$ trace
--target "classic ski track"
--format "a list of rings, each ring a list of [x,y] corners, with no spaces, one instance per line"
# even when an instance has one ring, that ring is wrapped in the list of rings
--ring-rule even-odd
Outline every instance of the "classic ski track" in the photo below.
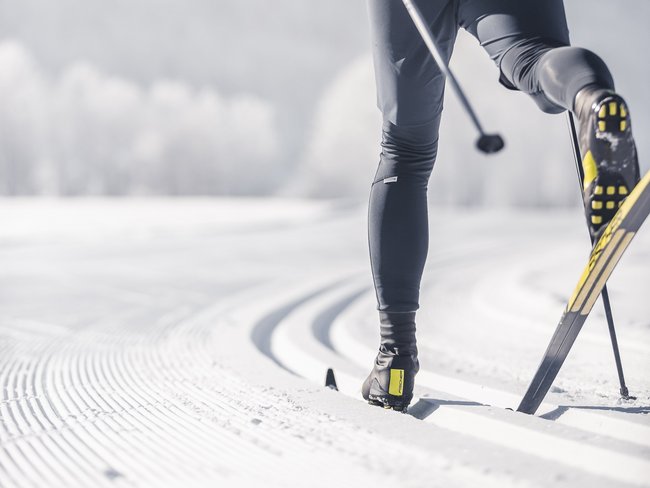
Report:
[[[363,438],[343,439],[347,443],[361,443],[372,447],[373,452],[385,449],[391,452],[390,464],[381,457],[374,456],[370,459],[363,459],[364,463],[376,464],[363,480],[363,484],[373,483],[371,479],[375,470],[379,469],[383,473],[376,483],[388,483],[397,482],[403,485],[427,486],[433,483],[442,486],[473,486],[479,484],[486,486],[512,486],[512,479],[506,469],[503,473],[492,472],[492,478],[485,480],[483,474],[487,470],[491,471],[493,466],[490,462],[489,455],[485,465],[479,469],[468,465],[467,459],[447,458],[437,450],[429,450],[424,452],[417,450],[411,445],[400,442],[400,449],[395,449],[395,441],[390,438],[379,437],[373,432],[370,436],[357,432]],[[231,330],[236,337],[243,340],[242,331],[254,340],[251,345],[261,352],[265,347],[263,334],[273,334],[277,326],[303,304],[320,295],[323,291],[335,289],[332,284],[340,283],[342,277],[336,274],[329,277],[321,278],[308,286],[304,283],[285,287],[280,297],[277,293],[264,297],[253,311],[242,309],[235,309],[227,320],[238,326]],[[437,440],[434,435],[424,435],[428,442]],[[344,481],[338,479],[337,483],[349,484],[346,473]],[[373,411],[371,415],[383,415],[383,411]],[[298,386],[304,381],[293,376]],[[404,478],[404,468],[409,470],[409,476]],[[248,352],[243,342],[240,351]],[[435,482],[430,477],[430,470],[435,474]],[[315,391],[324,390],[319,384]],[[361,406],[366,418],[365,406]],[[354,401],[355,409],[360,407]],[[418,429],[418,434],[424,433]],[[276,375],[277,371],[269,374]],[[344,469],[339,466],[338,470]]]
[[[630,415],[609,413],[604,411],[592,411],[555,404],[548,400],[540,408],[537,416],[552,416],[555,423],[559,423],[598,435],[603,435],[650,449],[650,427],[630,420]],[[514,408],[520,399],[520,392],[513,392],[487,386],[471,378],[466,379],[449,376],[422,368],[418,376],[418,383],[473,401],[505,408]],[[367,341],[363,341],[354,332],[354,317],[359,315],[353,306],[336,318],[332,326],[332,334],[337,351],[362,367],[372,360],[376,352]],[[561,415],[554,415],[558,410],[562,411]],[[422,350],[426,354],[427,348],[423,345]]]
[[[435,450],[424,453],[424,458],[417,460],[416,453],[423,454],[419,451],[413,451],[413,446],[402,441],[372,438],[373,451],[382,449],[381,444],[386,443],[386,449],[391,451],[390,463],[378,458],[379,466],[384,473],[381,483],[388,483],[386,468],[404,463],[409,466],[409,477],[405,478],[401,475],[395,480],[402,485],[427,486],[432,483],[431,479],[421,481],[410,479],[419,474],[424,474],[425,467],[429,470],[441,464],[445,467],[443,471],[435,470],[435,482],[443,486],[453,485],[498,487],[511,486],[538,486],[512,474],[512,467],[509,462],[504,466],[500,456],[492,457],[492,452],[479,459],[466,449],[466,441],[462,439],[449,449],[450,438],[445,439],[445,449],[454,453],[440,452],[440,446]],[[240,325],[254,324],[250,337],[260,341],[259,326],[270,336],[271,351],[263,351],[264,346],[254,341],[255,346],[260,352],[271,355],[275,364],[280,364],[285,357],[274,357],[273,352],[278,330],[282,330],[286,321],[304,306],[310,307],[312,300],[318,300],[324,293],[340,293],[340,288],[348,290],[349,284],[345,284],[340,287],[330,286],[341,282],[341,276],[335,276],[324,280],[306,294],[304,285],[299,285],[281,300],[273,296],[258,304],[258,309],[254,312],[236,310],[233,320]],[[324,375],[323,363],[318,363],[317,369],[312,369],[313,379],[317,384],[316,388],[322,390]],[[350,295],[344,295],[342,299],[345,303],[352,301],[359,292],[355,282],[359,275],[365,275],[368,271],[364,271],[351,279],[354,289]],[[301,346],[292,349],[289,355],[294,359],[315,359],[300,353]],[[419,428],[418,432],[433,441],[439,440],[439,432],[435,431],[428,433]],[[303,331],[309,329],[318,334],[318,316],[315,324],[301,323]],[[366,415],[394,415],[378,409],[371,409]],[[281,307],[282,313],[277,313],[278,303],[285,303],[288,301],[293,305]],[[273,317],[273,324],[269,326],[268,317]],[[490,472],[490,477],[483,476],[485,472]],[[365,411],[366,405],[361,403],[361,408]],[[400,442],[397,450],[395,442]],[[535,461],[530,461],[531,468]],[[329,315],[330,310],[324,312]],[[337,357],[330,357],[335,361]],[[357,397],[355,403],[359,404]],[[481,444],[473,444],[477,447]]]
[[[650,464],[645,459],[650,453],[650,449],[634,443],[643,440],[647,434],[642,432],[632,438],[633,442],[610,438],[602,438],[603,430],[610,434],[615,433],[615,429],[607,429],[607,417],[579,412],[573,428],[570,415],[564,418],[566,426],[515,413],[497,412],[492,409],[475,405],[470,408],[442,404],[437,406],[436,412],[426,416],[425,420],[461,433],[478,437],[485,441],[494,442],[513,450],[522,449],[528,453],[626,483],[641,484],[644,474],[650,471]],[[346,356],[347,362],[330,350],[330,344],[322,340],[322,333],[315,333],[312,326],[327,307],[339,307],[341,302],[348,303],[350,297],[359,295],[359,290],[346,290],[330,293],[334,297],[315,298],[316,305],[308,301],[299,307],[273,330],[272,347],[276,360],[282,363],[289,369],[316,382],[323,381],[325,369],[329,366],[337,367],[342,390],[357,397],[365,363],[355,364],[360,357],[367,358],[369,354],[359,354],[360,349],[367,349],[366,345],[354,344],[355,339],[340,332],[352,326],[341,319],[337,320],[339,324],[334,334],[340,336],[332,341],[337,349]],[[440,376],[425,372],[418,377],[428,385],[427,379],[436,383]],[[585,422],[585,418],[592,418],[598,416],[598,422]],[[620,428],[621,420],[615,420],[614,427]],[[584,430],[593,431],[592,435],[584,435]],[[581,450],[585,457],[573,455]],[[510,432],[511,436],[500,436],[505,432]],[[623,435],[634,433],[630,428]],[[436,393],[424,391],[436,397]],[[635,429],[639,426],[629,426]]]
[[[558,310],[552,317],[555,321],[559,318],[568,300],[569,295],[562,301],[555,300],[549,296],[545,296],[529,284],[527,277],[540,271],[529,264],[525,266],[517,266],[510,261],[505,269],[501,269],[500,273],[503,277],[503,286],[496,294],[490,279],[481,279],[472,287],[471,296],[472,305],[489,319],[514,326],[522,327],[524,323],[527,333],[541,334],[548,337],[549,333],[548,321],[552,316],[541,311]],[[646,355],[650,353],[650,345],[635,341],[631,341],[621,338],[618,343],[624,350]],[[587,341],[600,345],[609,345],[609,336],[591,332],[587,326],[580,334],[581,342]],[[526,311],[526,315],[513,309],[513,304]],[[526,252],[523,260],[530,261],[530,253]]]

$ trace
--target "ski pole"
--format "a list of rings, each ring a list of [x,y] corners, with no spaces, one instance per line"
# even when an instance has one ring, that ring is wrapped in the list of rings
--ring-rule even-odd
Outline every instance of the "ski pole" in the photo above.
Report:
[[[424,20],[422,13],[412,0],[402,0],[405,6],[422,38],[440,69],[450,82],[460,101],[464,109],[469,116],[480,135],[476,145],[479,150],[487,154],[499,152],[504,146],[504,141],[499,134],[486,134],[477,116],[460,85],[450,69],[435,41],[432,32]]]
[[[616,365],[620,386],[620,393],[623,399],[631,399],[635,397],[629,397],[629,392],[625,382],[621,358],[614,323],[608,291],[606,284],[602,290],[601,294],[603,302]],[[568,123],[571,135],[571,140],[579,183],[584,206],[584,194],[582,190],[584,178],[584,171],[581,162],[582,160],[576,128],[575,120],[571,111],[567,111],[568,117]],[[592,246],[594,242],[593,237],[591,237]]]

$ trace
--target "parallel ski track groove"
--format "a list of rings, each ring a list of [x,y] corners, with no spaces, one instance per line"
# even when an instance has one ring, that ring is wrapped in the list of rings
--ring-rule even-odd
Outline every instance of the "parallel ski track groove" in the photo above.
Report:
[[[22,427],[17,424],[21,437],[23,437],[25,446],[32,452],[27,456],[32,464],[32,468],[37,472],[39,477],[45,482],[52,476],[56,476],[55,472],[51,468],[42,456],[41,451],[36,449],[34,444],[38,441],[28,434],[32,430],[29,416],[27,413],[28,395],[21,387],[18,381],[19,378],[28,374],[25,370],[25,361],[19,361],[15,363],[19,366],[14,376],[13,389],[19,399],[15,404],[16,409],[18,414],[17,419],[21,419],[25,423]],[[37,459],[41,461],[37,467],[33,466],[32,459]],[[50,468],[50,472],[46,472],[41,466]]]
[[[43,361],[39,360],[32,364],[30,382],[31,392],[28,391],[27,382],[27,376],[25,374],[23,390],[27,397],[31,396],[32,401],[29,404],[31,413],[40,426],[42,432],[52,430],[55,426],[43,407],[36,389],[38,383],[36,379]],[[61,455],[59,447],[54,439],[42,436],[41,441],[43,445],[45,453],[50,455],[50,459],[49,466],[55,474],[56,478],[63,482],[66,478],[62,466],[58,461]],[[48,443],[54,444],[48,446]],[[49,427],[44,424],[49,424]]]
[[[60,459],[62,464],[65,464],[64,460],[74,454],[77,471],[75,471],[70,467],[72,477],[69,479],[79,479],[80,471],[85,482],[92,482],[91,476],[93,465],[87,456],[94,454],[86,449],[79,449],[79,442],[83,445],[84,441],[73,431],[73,426],[67,423],[62,414],[65,410],[64,402],[57,394],[58,389],[54,386],[57,382],[52,365],[57,364],[53,360],[53,353],[49,351],[43,353],[43,371],[41,382],[44,397],[57,418],[59,419],[60,425],[56,426],[54,433],[60,435],[61,439],[68,446],[69,452],[62,451]],[[72,437],[74,441],[68,438]]]
[[[5,443],[5,447],[13,446],[22,454],[23,454],[19,444],[29,443],[30,447],[34,443],[39,443],[39,435],[32,433],[26,436],[22,431],[19,426],[15,416],[15,410],[24,415],[24,411],[20,405],[20,391],[15,387],[13,391],[16,396],[15,404],[17,405],[16,409],[10,407],[8,411],[10,418],[14,420],[16,431],[13,435],[9,433],[10,436]],[[55,463],[41,463],[52,471],[51,475],[55,478],[60,478],[60,474],[56,467],[52,467],[52,464],[57,465],[55,455]],[[31,467],[22,470],[22,477],[31,476],[31,470],[35,468]],[[42,363],[43,355],[39,353],[39,358],[38,363]],[[36,419],[37,413],[30,407],[30,410]],[[41,469],[34,470],[41,476],[43,476]],[[8,376],[12,375],[13,369],[8,369]],[[29,397],[28,392],[22,392],[25,398]],[[9,385],[5,382],[3,382],[8,392]],[[36,456],[37,459],[42,458],[39,452]],[[14,480],[17,483],[20,477],[16,476]],[[14,378],[18,378],[18,374],[14,373]],[[18,363],[14,360],[13,367]],[[41,422],[42,430],[46,430],[45,429]],[[32,369],[35,373],[36,368]]]
[[[72,417],[73,421],[70,426],[70,430],[76,439],[75,444],[81,447],[78,451],[82,451],[87,456],[94,458],[94,463],[87,461],[90,465],[89,471],[86,473],[90,480],[94,479],[92,475],[93,470],[108,463],[98,451],[108,438],[106,429],[100,429],[96,423],[103,424],[111,430],[111,426],[102,418],[97,422],[87,422],[85,418],[79,419],[84,413],[79,403],[78,392],[75,396],[74,385],[70,381],[70,356],[69,346],[64,346],[56,356],[53,365],[57,367],[52,371],[55,396],[60,400],[64,412],[68,412],[67,417]]]
[[[186,354],[196,360],[201,360],[209,364],[212,359],[208,340],[214,336],[205,332],[205,325],[198,320],[194,323],[189,323],[174,329],[174,334],[179,336],[178,339],[170,340],[169,343],[176,342],[180,339],[184,339],[184,344],[188,349]],[[229,401],[224,401],[224,398],[215,398],[214,394],[210,394],[206,391],[200,389],[188,391],[188,394],[199,399],[207,406],[214,405],[215,401],[223,410],[229,414],[231,421],[241,424],[242,429],[246,427],[241,418],[242,411],[237,408],[238,402],[236,398],[230,398]],[[263,431],[257,434],[260,441],[261,439],[268,450],[278,451],[278,448],[291,450],[294,442],[284,442],[284,440],[274,435],[272,431]],[[169,368],[174,375],[178,376],[178,367]],[[173,356],[177,362],[183,357],[177,354]],[[294,419],[295,422],[299,422],[299,419]],[[182,382],[182,377],[177,379]],[[286,309],[292,308],[287,306]]]
[[[206,398],[205,394],[200,388],[190,388],[186,386],[186,381],[187,377],[178,370],[183,371],[183,364],[173,368],[172,365],[161,360],[163,356],[173,358],[179,353],[178,349],[173,351],[168,351],[168,354],[160,354],[142,355],[143,365],[148,362],[150,366],[149,371],[154,372],[166,371],[169,376],[174,380],[175,394],[177,397],[181,391],[189,398],[201,398],[205,405],[210,408],[216,408],[226,411],[228,404],[222,400],[216,402],[214,398]],[[182,409],[185,419],[183,425],[192,429],[194,435],[202,441],[202,448],[200,451],[203,456],[206,456],[204,462],[209,463],[212,455],[209,454],[214,447],[214,440],[206,432],[202,423],[197,421],[196,413],[192,414],[184,405]],[[245,450],[235,442],[227,453],[230,463],[235,463],[245,454]],[[170,341],[168,339],[162,346],[165,352]],[[229,432],[224,434],[228,436],[232,436]]]
[[[208,459],[209,446],[207,434],[195,425],[196,419],[180,405],[172,401],[163,399],[149,386],[149,382],[134,372],[143,370],[149,373],[155,372],[155,368],[140,367],[147,362],[137,363],[135,358],[137,353],[141,351],[149,351],[148,347],[127,347],[127,352],[118,360],[113,355],[109,355],[108,366],[112,377],[116,382],[115,391],[124,391],[135,405],[133,407],[141,419],[140,424],[150,436],[158,436],[156,444],[163,449],[170,444],[182,448],[174,454],[182,456],[186,462],[183,463],[185,476],[190,477],[193,473],[189,466],[197,457],[196,446],[202,447],[199,458]],[[186,430],[192,431],[197,442],[188,443],[185,438],[184,434]],[[147,416],[142,414],[142,410],[154,417],[157,422],[152,422]],[[171,473],[167,474],[171,477],[178,477],[178,469]],[[155,455],[150,459],[155,466]],[[175,455],[170,461],[177,460]],[[141,395],[148,395],[148,400]],[[172,433],[179,434],[173,437]],[[168,465],[174,466],[175,462]],[[156,343],[161,339],[157,338]]]

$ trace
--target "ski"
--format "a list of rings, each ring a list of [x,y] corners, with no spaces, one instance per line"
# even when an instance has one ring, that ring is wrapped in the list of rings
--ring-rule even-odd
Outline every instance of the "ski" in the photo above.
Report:
[[[529,414],[534,414],[545,397],[557,375],[590,312],[607,281],[624,252],[650,212],[650,170],[640,181],[621,206],[592,249],[589,261],[562,316],[539,367],[519,406],[517,411]]]

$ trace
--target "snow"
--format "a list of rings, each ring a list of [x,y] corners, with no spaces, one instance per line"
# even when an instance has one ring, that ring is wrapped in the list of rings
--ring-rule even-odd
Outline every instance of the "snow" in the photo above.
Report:
[[[638,400],[621,402],[602,309],[593,312],[538,416],[528,416],[503,409],[517,404],[535,370],[589,251],[581,211],[453,211],[431,208],[433,236],[417,326],[422,367],[410,416],[371,407],[360,400],[359,386],[370,365],[378,339],[365,236],[365,209],[342,202],[254,198],[250,199],[0,200],[0,487],[8,486],[269,486],[517,486],[649,486],[650,474],[650,305],[646,299],[650,232],[641,230],[609,283],[628,386]],[[323,388],[326,367],[335,367],[340,393]]]

